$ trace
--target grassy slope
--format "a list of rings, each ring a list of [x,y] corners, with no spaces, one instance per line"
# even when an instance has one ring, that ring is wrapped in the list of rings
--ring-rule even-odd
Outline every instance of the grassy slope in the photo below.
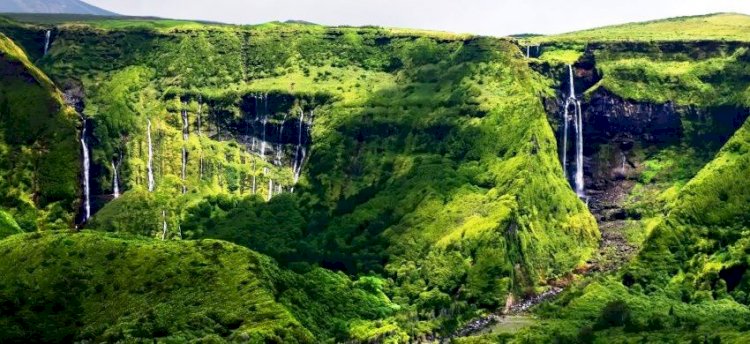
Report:
[[[163,242],[90,233],[68,234],[59,231],[15,236],[0,242],[0,251],[4,257],[0,266],[4,278],[0,293],[4,307],[0,337],[10,341],[28,338],[50,341],[86,340],[109,341],[160,338],[164,340],[180,340],[200,338],[249,338],[253,342],[275,341],[280,342],[312,342],[312,337],[284,307],[275,301],[273,282],[280,274],[269,259],[237,246],[216,241],[188,242]]]
[[[578,42],[583,43],[594,42],[651,41],[694,41],[707,40],[750,41],[750,16],[736,13],[721,13],[700,16],[682,17],[638,23],[633,23],[599,28],[557,35],[532,37],[531,41],[535,43],[564,42]]]
[[[555,302],[538,310],[542,323],[518,335],[515,340],[521,343],[558,341],[563,342],[678,342],[699,341],[746,342],[749,325],[745,320],[748,314],[748,274],[744,272],[748,264],[748,221],[746,209],[749,203],[746,173],[749,166],[748,132],[750,122],[746,122],[715,156],[703,157],[713,149],[704,142],[686,141],[687,145],[668,148],[646,158],[644,172],[626,208],[648,217],[639,224],[645,231],[645,242],[635,261],[620,272],[581,283]],[[721,122],[721,106],[747,108],[750,100],[747,49],[723,44],[700,44],[688,40],[744,40],[745,31],[735,30],[749,21],[746,16],[718,15],[607,28],[543,39],[550,47],[541,60],[554,61],[583,48],[581,42],[602,42],[595,51],[598,66],[604,73],[604,80],[596,87],[604,87],[627,99],[638,101],[661,103],[669,101],[706,110],[716,109],[710,114],[717,117],[699,123],[693,118],[683,118],[687,137],[711,132],[710,123]],[[687,40],[680,48],[647,41],[652,40]],[[621,40],[644,41],[628,45]],[[704,167],[695,164],[708,161]],[[675,32],[687,32],[691,37]]]
[[[707,339],[738,344],[749,340],[748,329],[750,276],[740,273],[734,282],[724,274],[731,269],[749,266],[750,238],[747,230],[750,223],[746,210],[748,202],[746,172],[750,164],[750,120],[731,139],[712,161],[684,186],[668,205],[663,220],[653,225],[641,251],[634,262],[620,273],[587,281],[575,287],[558,300],[539,309],[538,313],[543,319],[541,323],[523,332],[515,339],[519,342],[547,342],[555,338],[564,342],[610,342],[614,340],[631,343],[640,342],[644,340],[656,342],[684,342]]]
[[[243,238],[241,243],[286,260],[320,262],[353,272],[378,271],[397,280],[390,293],[398,303],[412,307],[408,318],[424,325],[412,331],[419,333],[441,326],[433,314],[464,314],[474,312],[474,303],[490,309],[502,305],[509,290],[521,294],[570,271],[590,255],[598,235],[593,219],[562,178],[555,141],[536,94],[545,86],[516,55],[515,47],[508,41],[442,34],[368,28],[328,28],[310,25],[270,24],[254,27],[203,26],[158,29],[116,28],[106,23],[65,25],[56,37],[50,55],[40,62],[56,79],[81,78],[88,92],[87,114],[95,120],[97,141],[93,157],[104,167],[125,146],[127,162],[120,176],[133,191],[103,210],[92,223],[95,228],[157,234],[162,210],[168,209],[170,229],[182,222],[186,235]],[[321,93],[332,100],[316,109],[312,153],[300,187],[302,194],[288,202],[294,217],[267,211],[264,205],[248,205],[257,212],[251,219],[240,188],[231,188],[232,173],[260,173],[241,161],[253,158],[233,144],[191,134],[191,156],[203,151],[218,172],[200,182],[196,158],[188,165],[190,195],[179,196],[179,154],[182,144],[177,117],[183,107],[194,119],[199,106],[194,98],[183,106],[176,97],[182,94],[202,94],[205,111],[237,116],[239,97],[256,92],[286,92],[300,99]],[[145,117],[154,122],[159,190],[151,196],[142,191],[145,180]],[[229,196],[224,207],[202,198],[207,195]],[[275,180],[290,180],[288,168],[271,171]],[[262,245],[269,232],[278,237],[281,245]],[[100,176],[100,185],[112,185],[107,173]],[[211,218],[205,223],[191,223],[193,217]],[[237,233],[219,234],[231,226]]]
[[[382,280],[367,277],[353,283],[345,276],[320,269],[309,269],[299,274],[278,268],[271,259],[239,246],[219,241],[158,241],[136,237],[89,232],[74,233],[45,232],[12,236],[0,242],[0,253],[4,257],[0,266],[4,279],[0,284],[0,304],[3,310],[0,320],[0,338],[9,342],[32,338],[50,342],[66,342],[75,340],[116,341],[160,340],[181,342],[196,340],[262,343],[309,343],[358,337],[365,341],[386,336],[399,339],[401,331],[385,318],[397,308],[382,294]],[[349,322],[357,323],[357,327],[348,327]]]
[[[0,34],[0,122],[4,130],[0,133],[0,171],[2,178],[0,185],[0,203],[24,230],[28,231],[40,228],[67,228],[72,222],[72,215],[77,198],[78,150],[75,113],[63,104],[60,93],[46,76],[30,63],[24,52],[4,35]]]

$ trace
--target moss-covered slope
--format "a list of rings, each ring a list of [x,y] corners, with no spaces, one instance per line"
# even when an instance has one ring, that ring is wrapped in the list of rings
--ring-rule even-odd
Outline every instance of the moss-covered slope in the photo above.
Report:
[[[72,225],[74,209],[78,199],[79,151],[76,127],[77,119],[74,111],[63,103],[61,94],[47,77],[29,61],[24,52],[4,35],[0,34],[0,125],[3,129],[0,133],[0,205],[18,224],[23,230],[30,231],[38,229],[66,228]]]
[[[63,85],[82,83],[86,98],[85,112],[94,122],[94,193],[106,201],[112,192],[113,165],[117,167],[125,195],[109,204],[89,223],[90,228],[125,231],[161,237],[164,218],[169,223],[167,236],[192,238],[213,237],[234,240],[286,262],[311,262],[353,273],[378,272],[397,280],[391,295],[401,303],[432,311],[419,316],[429,332],[438,325],[430,314],[473,313],[476,307],[492,309],[503,305],[508,293],[526,294],[582,264],[595,248],[598,235],[593,219],[562,177],[555,140],[537,96],[545,86],[518,56],[516,46],[507,40],[373,28],[328,28],[314,25],[270,24],[252,27],[201,25],[132,26],[104,21],[84,24],[63,24],[54,28],[52,49],[39,63]],[[295,135],[306,129],[304,166],[299,184],[294,186]],[[156,191],[147,193],[147,121],[151,121]],[[264,136],[276,154],[262,153],[251,142]],[[261,200],[295,186],[295,196],[283,195],[265,205]],[[188,117],[190,132],[186,141],[183,136],[181,114]],[[189,154],[183,179],[181,152],[184,146]]]
[[[59,231],[15,236],[0,242],[3,259],[0,268],[4,277],[0,287],[3,307],[1,338],[8,341],[21,341],[30,338],[54,342],[80,340],[110,341],[161,338],[165,340],[177,340],[221,338],[259,342],[266,340],[281,342],[312,342],[312,335],[299,324],[286,308],[276,302],[273,282],[280,274],[269,259],[230,244],[214,241],[176,243],[110,236],[93,233],[66,234]]]

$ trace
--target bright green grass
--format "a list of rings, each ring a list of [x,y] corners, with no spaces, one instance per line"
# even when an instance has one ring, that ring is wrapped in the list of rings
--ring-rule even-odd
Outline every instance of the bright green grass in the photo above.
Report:
[[[605,27],[557,35],[535,37],[530,40],[535,43],[542,43],[566,41],[570,42],[633,41],[683,41],[708,40],[737,41],[750,41],[750,16],[734,13],[721,13],[703,16],[685,17],[639,23],[635,23]]]
[[[78,149],[76,126],[77,122],[75,112],[63,104],[61,95],[48,77],[30,62],[24,51],[0,32],[0,70],[4,71],[0,77],[0,124],[3,129],[0,133],[0,191],[3,206],[23,230],[30,231],[38,229],[66,228],[71,223],[78,190],[77,176],[79,168],[77,161]]]
[[[33,338],[48,341],[94,340],[99,341],[133,341],[157,338],[169,341],[180,341],[201,339],[221,342],[241,340],[253,342],[275,341],[292,343],[313,341],[311,333],[303,328],[288,310],[276,301],[273,282],[280,273],[269,259],[237,246],[217,241],[185,242],[163,242],[86,232],[80,233],[47,232],[13,236],[0,243],[0,252],[3,257],[0,267],[4,280],[0,284],[0,295],[6,310],[0,318],[0,336],[6,340]]]

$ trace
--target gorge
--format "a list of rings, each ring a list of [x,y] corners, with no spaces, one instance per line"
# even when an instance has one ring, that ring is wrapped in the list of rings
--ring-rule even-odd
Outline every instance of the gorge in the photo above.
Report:
[[[408,343],[688,342],[698,340],[747,341],[750,283],[747,234],[750,181],[750,41],[748,16],[719,14],[605,28],[564,35],[501,38],[373,27],[331,27],[302,23],[276,23],[248,26],[137,18],[54,18],[0,17],[0,174],[0,275],[0,341],[95,342]]]

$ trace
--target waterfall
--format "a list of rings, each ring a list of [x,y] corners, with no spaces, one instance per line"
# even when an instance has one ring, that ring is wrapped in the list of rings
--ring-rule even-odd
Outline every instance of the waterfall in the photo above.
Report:
[[[151,123],[150,119],[147,119],[147,132],[148,154],[147,170],[148,174],[148,191],[151,192],[153,191],[155,186],[153,170],[153,149],[151,133]]]
[[[46,56],[49,50],[50,43],[51,37],[51,30],[47,30],[45,34],[45,39],[44,52],[43,56]]]
[[[283,139],[284,123],[286,122],[287,114],[284,114],[284,117],[281,123],[279,131],[278,139],[279,143],[277,144],[276,159],[275,163],[277,166],[281,166],[282,162],[283,154]]]
[[[187,188],[186,184],[187,172],[188,153],[187,148],[187,142],[189,139],[189,122],[187,112],[186,110],[182,110],[182,116],[183,128],[182,126],[183,136],[182,156],[181,177],[183,183],[182,188],[182,193],[185,194],[187,193]]]
[[[570,88],[569,99],[576,99],[575,89],[574,78],[573,67],[572,65],[568,65],[569,75],[569,84]]]
[[[168,227],[166,217],[166,212],[164,209],[162,212],[162,228],[163,226],[162,238],[163,242],[166,238]]]
[[[259,152],[262,158],[265,160],[266,140],[266,135],[267,119],[267,115],[264,114],[264,116],[261,121],[262,121],[262,138]]]
[[[570,117],[568,112],[570,103],[568,99],[566,102],[563,117],[564,126],[563,135],[563,145],[562,164],[564,172],[564,176],[567,178],[568,174],[567,169],[567,161],[568,143],[569,127],[569,123]]]
[[[567,177],[567,164],[569,125],[569,121],[573,121],[576,137],[575,144],[576,148],[575,153],[575,160],[576,168],[574,178],[574,184],[575,190],[579,197],[585,197],[584,163],[583,152],[583,119],[581,103],[576,97],[573,68],[573,65],[568,65],[569,77],[569,95],[564,105],[563,118],[564,125],[563,134],[563,142],[562,163],[566,179]],[[572,106],[573,114],[569,113]]]
[[[272,199],[273,195],[273,190],[274,184],[272,179],[269,179],[268,196],[267,201],[269,201]]]
[[[530,50],[531,46],[529,45],[527,45],[526,48],[526,56],[528,60],[530,57]]]
[[[120,197],[119,183],[118,172],[117,166],[113,160],[111,164],[113,172],[113,197],[116,199]]]
[[[83,127],[81,135],[80,142],[82,147],[83,161],[83,173],[82,184],[84,205],[83,222],[87,222],[91,215],[90,200],[90,160],[89,149],[86,143],[87,127],[87,120],[83,117]]]
[[[583,167],[584,169],[583,158],[583,130],[582,111],[580,101],[576,101],[576,116],[577,126],[576,157],[576,173],[575,177],[576,193],[581,197],[585,197],[585,189],[584,174]]]
[[[294,177],[293,184],[291,191],[293,194],[294,190],[294,186],[298,183],[302,169],[305,156],[305,150],[302,146],[303,140],[304,118],[304,111],[301,111],[300,114],[298,134],[298,140],[296,150],[294,163],[293,168],[293,173]]]

